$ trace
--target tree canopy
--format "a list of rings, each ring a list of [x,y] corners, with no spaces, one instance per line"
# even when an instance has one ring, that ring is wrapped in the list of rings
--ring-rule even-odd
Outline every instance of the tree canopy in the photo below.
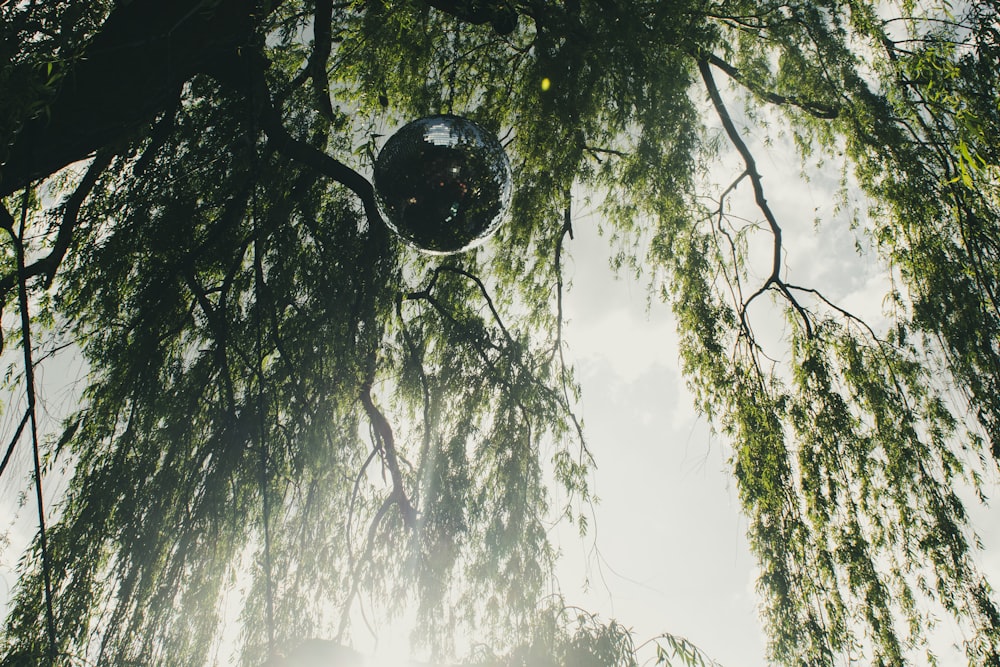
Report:
[[[676,315],[683,367],[700,409],[730,442],[732,471],[760,572],[758,588],[773,663],[791,665],[924,663],[933,660],[927,640],[939,616],[955,618],[969,665],[1000,665],[1000,617],[994,592],[975,564],[976,538],[958,487],[978,489],[1000,460],[1000,4],[992,0],[949,2],[542,0],[175,0],[8,0],[0,3],[0,308],[34,326],[38,351],[73,342],[90,364],[79,408],[41,449],[43,474],[69,467],[69,488],[26,556],[2,645],[3,664],[36,664],[54,656],[64,664],[206,664],[220,639],[225,591],[247,584],[240,619],[243,662],[254,666],[313,637],[349,643],[360,599],[385,599],[381,619],[407,605],[417,610],[415,636],[435,658],[449,656],[463,631],[493,648],[479,664],[636,664],[629,632],[545,601],[555,552],[545,529],[556,514],[584,528],[591,459],[574,409],[577,387],[563,357],[562,263],[573,233],[572,198],[591,194],[620,270],[640,272]],[[407,120],[434,113],[460,113],[500,136],[512,160],[514,192],[510,216],[489,245],[445,258],[422,255],[390,235],[380,220],[369,177],[383,134]],[[892,273],[882,329],[785,271],[782,229],[741,126],[756,119],[784,127],[804,159],[824,159],[866,197],[867,209],[816,224],[849,224]],[[765,348],[756,332],[762,301],[785,318],[780,354]],[[696,663],[702,654],[671,636],[659,656]],[[737,190],[753,192],[756,220],[735,216],[728,204]],[[733,181],[716,185],[713,167],[727,154],[739,160]],[[766,271],[753,260],[749,238],[767,237]],[[9,317],[2,322],[8,349],[28,332]],[[26,413],[5,451],[6,464],[32,419]]]

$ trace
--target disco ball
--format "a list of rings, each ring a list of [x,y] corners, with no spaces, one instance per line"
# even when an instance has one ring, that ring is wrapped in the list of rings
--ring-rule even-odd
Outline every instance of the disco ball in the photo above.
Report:
[[[499,227],[511,199],[511,169],[507,155],[497,138],[472,121],[452,115],[436,115],[415,120],[398,130],[386,143],[377,157],[374,169],[374,186],[380,211],[387,224],[403,239],[424,252],[446,254],[466,250],[480,244]]]

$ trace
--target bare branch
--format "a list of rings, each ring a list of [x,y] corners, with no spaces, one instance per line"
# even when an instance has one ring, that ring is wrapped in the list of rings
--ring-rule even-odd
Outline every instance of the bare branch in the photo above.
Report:
[[[772,272],[765,282],[743,305],[741,312],[741,321],[744,317],[746,309],[754,299],[773,285],[782,293],[797,312],[803,321],[807,337],[812,337],[812,326],[808,313],[798,302],[785,285],[780,276],[782,249],[782,230],[765,198],[761,177],[752,154],[740,136],[722,99],[711,71],[711,67],[707,58],[698,59],[698,66],[710,98],[728,137],[742,158],[746,167],[746,175],[750,178],[754,192],[755,202],[767,221],[773,236]]]

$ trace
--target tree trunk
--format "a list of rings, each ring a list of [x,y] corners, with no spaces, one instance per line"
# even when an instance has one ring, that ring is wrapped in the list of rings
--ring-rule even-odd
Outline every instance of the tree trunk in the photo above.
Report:
[[[0,196],[5,196],[76,161],[87,158],[98,149],[126,140],[172,103],[184,83],[195,74],[210,69],[212,65],[251,41],[255,3],[243,0],[134,0],[117,5],[78,61],[68,64],[48,111],[26,122],[11,146],[8,160],[0,172]]]

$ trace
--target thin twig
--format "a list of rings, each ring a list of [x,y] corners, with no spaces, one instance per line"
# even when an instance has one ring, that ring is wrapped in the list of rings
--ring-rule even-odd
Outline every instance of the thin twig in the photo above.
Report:
[[[25,411],[21,421],[10,441],[5,452],[3,460],[0,463],[0,478],[2,478],[4,472],[11,458],[17,443],[19,441],[23,431],[29,420],[29,412]]]
[[[565,361],[562,337],[563,315],[563,299],[564,285],[561,262],[563,244],[567,235],[573,241],[573,234],[571,204],[571,199],[568,199],[564,212],[563,225],[557,240],[554,256],[554,268],[556,275],[556,294],[557,306],[556,339],[555,343],[559,358],[561,386],[565,403],[564,408],[568,414],[576,430],[581,449],[581,459],[585,455],[593,463],[593,458],[586,444],[582,427],[575,413],[571,408],[571,403],[568,389],[567,366]]]

